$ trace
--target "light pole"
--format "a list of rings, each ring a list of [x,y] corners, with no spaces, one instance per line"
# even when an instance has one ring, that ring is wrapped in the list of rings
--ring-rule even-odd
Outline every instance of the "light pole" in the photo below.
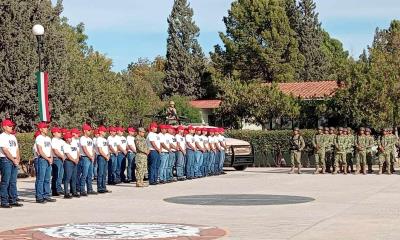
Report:
[[[39,65],[39,72],[41,72],[42,71],[41,66],[41,46],[43,38],[44,32],[44,27],[42,25],[38,24],[37,24],[33,26],[32,31],[35,36],[36,36],[38,45],[38,49]]]

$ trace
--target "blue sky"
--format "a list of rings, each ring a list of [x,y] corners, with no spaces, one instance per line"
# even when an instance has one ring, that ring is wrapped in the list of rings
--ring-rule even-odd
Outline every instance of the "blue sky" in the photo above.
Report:
[[[128,64],[142,57],[151,59],[158,55],[165,56],[167,31],[167,18],[172,8],[173,0],[64,0],[64,10],[63,15],[69,19],[70,24],[74,25],[84,21],[89,39],[89,44],[112,59],[114,63],[113,69],[119,71],[126,68]],[[340,39],[352,56],[357,57],[372,41],[374,33],[376,27],[387,28],[392,19],[400,19],[400,0],[316,0],[320,20],[324,28],[335,38]],[[199,40],[205,53],[210,52],[215,44],[220,44],[218,32],[225,30],[222,18],[226,16],[232,0],[188,0],[195,13],[194,18],[201,31]]]

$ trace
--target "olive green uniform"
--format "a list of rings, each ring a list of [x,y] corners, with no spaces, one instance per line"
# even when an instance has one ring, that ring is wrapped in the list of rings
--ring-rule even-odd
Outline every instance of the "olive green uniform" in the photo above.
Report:
[[[324,136],[326,156],[326,171],[330,173],[330,169],[333,164],[334,160],[334,143],[336,135],[334,134],[328,134]]]
[[[383,164],[385,163],[386,165],[386,170],[389,174],[390,173],[390,169],[391,163],[390,158],[391,148],[390,150],[391,144],[391,137],[386,135],[384,135],[379,138],[379,151],[378,155],[379,167],[379,173],[382,173]]]
[[[143,137],[138,135],[135,139],[136,149],[137,147],[136,164],[136,174],[137,182],[139,183],[143,183],[143,181],[144,177],[147,172],[147,161],[149,149],[146,143],[146,139]]]
[[[363,135],[358,135],[356,138],[355,147],[356,145],[356,161],[357,171],[359,171],[361,165],[365,169],[367,163],[366,161],[367,145],[368,141],[367,136]]]
[[[398,142],[398,139],[396,135],[392,134],[391,134],[387,136],[391,137],[390,138],[390,149],[391,147],[390,156],[390,161],[392,168],[393,168],[396,161],[396,146]]]
[[[291,146],[291,165],[293,169],[296,166],[300,167],[301,165],[301,153],[302,151],[305,147],[305,143],[304,138],[300,135],[296,135],[292,137],[290,142]]]
[[[339,165],[343,165],[346,170],[345,170],[347,173],[347,165],[346,156],[347,152],[348,139],[346,135],[338,135],[335,140],[335,157],[334,168],[336,173],[338,170]]]
[[[314,154],[316,169],[320,169],[318,168],[321,167],[325,170],[326,166],[325,161],[325,139],[324,134],[318,134],[314,135],[312,142],[314,149]]]
[[[368,167],[368,171],[371,172],[372,172],[372,166],[374,163],[374,158],[372,150],[372,148],[375,144],[375,140],[373,136],[371,135],[366,135],[367,140],[366,155],[367,153],[366,158]]]

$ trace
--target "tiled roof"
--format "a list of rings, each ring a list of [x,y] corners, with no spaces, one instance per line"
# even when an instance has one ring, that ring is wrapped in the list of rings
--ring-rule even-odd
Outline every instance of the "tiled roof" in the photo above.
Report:
[[[298,97],[306,100],[313,99],[321,99],[333,96],[335,92],[339,87],[336,81],[318,81],[314,82],[303,82],[281,83],[277,84],[278,88],[284,93],[290,95],[291,93],[294,97]],[[201,109],[214,109],[218,108],[221,104],[221,100],[192,100],[190,103],[193,107]],[[270,85],[268,82],[266,85]]]
[[[215,109],[219,107],[221,103],[221,100],[192,100],[190,103],[193,107],[201,109]]]
[[[304,82],[282,83],[277,84],[279,88],[283,93],[287,94],[291,94],[295,97],[298,97],[304,99],[319,99],[333,96],[335,92],[339,87],[336,81],[317,81],[315,82]]]

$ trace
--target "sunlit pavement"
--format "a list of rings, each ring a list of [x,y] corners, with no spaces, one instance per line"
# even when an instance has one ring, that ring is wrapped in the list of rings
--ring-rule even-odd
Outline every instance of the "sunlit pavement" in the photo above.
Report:
[[[250,168],[243,172],[228,170],[226,175],[212,177],[145,188],[136,188],[132,183],[108,187],[113,193],[68,200],[57,197],[57,203],[47,203],[43,205],[34,203],[34,179],[19,179],[18,186],[21,197],[26,200],[23,208],[0,209],[0,232],[10,230],[40,226],[71,224],[104,223],[147,223],[178,224],[178,226],[198,226],[209,233],[202,238],[197,237],[168,238],[172,239],[341,239],[400,239],[400,176],[395,174],[390,176],[386,175],[313,175],[311,168],[301,175],[288,175],[288,169]],[[183,201],[192,201],[177,204],[163,199],[189,195]],[[0,239],[16,239],[13,232],[9,231],[0,235]],[[289,195],[287,196],[262,196],[267,198],[266,205],[259,199],[253,199],[262,195]],[[34,238],[24,235],[25,239],[55,239],[43,237],[43,234],[36,234]],[[297,198],[307,200],[299,203],[290,200]],[[246,206],[240,199],[241,198],[254,206]],[[197,199],[196,195],[207,195],[205,199]],[[225,194],[238,196],[230,196],[231,200],[224,198]],[[213,195],[223,196],[216,200]]]

